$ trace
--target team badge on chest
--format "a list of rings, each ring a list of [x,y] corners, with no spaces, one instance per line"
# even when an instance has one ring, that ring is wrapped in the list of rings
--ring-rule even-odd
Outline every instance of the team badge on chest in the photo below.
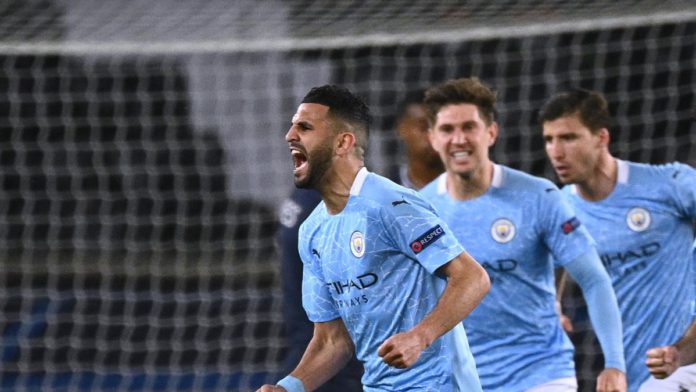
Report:
[[[630,209],[626,217],[627,226],[632,230],[636,232],[641,232],[646,230],[650,226],[651,222],[651,216],[649,212],[645,209],[638,207]]]
[[[501,218],[494,222],[491,228],[491,234],[494,240],[500,243],[506,243],[511,241],[515,237],[516,233],[516,229],[514,225],[511,221],[507,219]]]
[[[352,233],[350,241],[350,248],[352,253],[355,257],[359,258],[363,256],[365,252],[365,242],[363,233],[359,232],[360,231],[356,231]]]

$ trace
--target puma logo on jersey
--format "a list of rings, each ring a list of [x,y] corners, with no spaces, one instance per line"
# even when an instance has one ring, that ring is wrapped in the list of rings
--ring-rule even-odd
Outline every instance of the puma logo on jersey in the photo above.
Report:
[[[398,201],[394,201],[393,200],[392,205],[395,207],[401,204],[411,204],[409,203],[402,198],[402,200]]]
[[[316,249],[312,248],[312,254],[318,256],[316,257],[321,258],[320,254],[319,253]]]

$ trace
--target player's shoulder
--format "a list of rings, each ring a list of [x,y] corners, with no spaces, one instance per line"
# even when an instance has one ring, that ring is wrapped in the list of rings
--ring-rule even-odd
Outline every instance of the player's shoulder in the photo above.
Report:
[[[619,161],[619,165],[624,166],[623,170],[627,178],[624,180],[629,187],[641,192],[646,192],[653,195],[660,194],[671,197],[677,189],[692,189],[696,184],[696,170],[692,167],[686,164],[678,162],[674,162],[663,164],[653,164]],[[620,167],[620,178],[622,169]]]
[[[316,230],[326,218],[328,214],[325,205],[323,201],[320,201],[309,214],[305,220],[301,224],[299,228],[299,232],[301,236],[304,235],[304,236],[308,235]]]
[[[424,197],[429,200],[436,197],[440,194],[445,192],[440,192],[444,185],[443,183],[446,182],[446,177],[447,175],[446,172],[438,176],[433,180],[418,191]]]
[[[536,194],[543,195],[553,192],[557,192],[559,189],[555,184],[546,178],[540,177],[515,169],[502,165],[498,165],[501,169],[501,187],[505,188],[512,189],[516,192],[525,191]]]
[[[396,205],[406,202],[420,202],[422,198],[417,192],[409,188],[402,186],[383,176],[373,173],[369,173],[365,180],[364,184],[358,195],[363,203],[379,208]]]
[[[633,182],[647,180],[658,181],[660,180],[669,182],[683,178],[696,175],[696,170],[689,165],[679,162],[673,162],[662,164],[653,164],[623,161],[618,162],[624,162],[629,171],[629,181]]]

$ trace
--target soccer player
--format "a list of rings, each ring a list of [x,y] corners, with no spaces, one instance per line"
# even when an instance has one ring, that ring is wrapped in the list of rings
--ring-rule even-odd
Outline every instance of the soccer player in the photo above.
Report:
[[[288,353],[285,360],[285,367],[287,374],[295,367],[312,337],[313,327],[302,307],[301,289],[302,275],[302,263],[298,251],[298,231],[301,224],[321,200],[320,194],[312,189],[295,188],[289,197],[281,203],[279,210],[279,221],[281,225],[278,231],[278,243],[281,260],[281,278],[283,285],[283,312],[288,343]],[[430,182],[444,171],[440,157],[432,148],[427,139],[428,125],[425,109],[421,102],[422,95],[416,100],[410,100],[405,103],[397,119],[395,128],[407,151],[405,163],[399,166],[399,170],[391,176],[397,183],[412,189],[418,189]],[[322,392],[354,392],[363,391],[360,381],[363,371],[360,362],[353,357],[343,369],[315,391]]]
[[[302,307],[302,263],[298,251],[298,231],[301,224],[321,200],[320,194],[316,190],[295,188],[290,197],[282,202],[278,211],[280,225],[277,235],[281,264],[281,274],[283,298],[283,313],[288,346],[288,351],[284,363],[285,372],[289,373],[299,362],[312,336],[313,326]],[[353,356],[348,362],[346,366],[333,377],[315,391],[320,392],[332,392],[336,391],[351,392],[359,392],[363,390],[360,380],[363,373],[362,364]]]
[[[314,390],[342,367],[355,350],[365,369],[362,381],[365,391],[481,391],[478,378],[460,321],[483,299],[490,285],[486,271],[464,251],[447,226],[417,193],[367,171],[364,165],[364,153],[368,143],[369,111],[364,102],[344,88],[328,85],[311,89],[297,110],[286,136],[294,163],[294,182],[297,187],[317,189],[323,200],[300,227],[299,251],[303,261],[303,304],[314,326],[314,334],[298,366],[275,386],[265,385],[259,391],[295,391]]]
[[[603,269],[591,238],[552,182],[491,162],[488,149],[496,142],[498,126],[495,120],[495,92],[476,78],[452,80],[427,90],[424,102],[428,108],[431,127],[429,133],[430,141],[444,163],[446,172],[420,191],[435,207],[467,250],[486,268],[492,282],[490,293],[464,322],[484,391],[577,391],[572,344],[562,329],[555,306],[554,263],[565,268],[579,283],[590,305],[590,312],[606,357],[606,367],[598,378],[598,391],[626,391],[620,317],[609,277]]]
[[[596,240],[602,261],[612,280],[623,319],[629,391],[637,391],[644,382],[643,391],[679,391],[670,386],[683,382],[693,386],[693,380],[659,381],[651,378],[645,363],[647,352],[650,348],[673,344],[685,332],[691,321],[691,302],[694,297],[692,281],[692,245],[694,240],[693,223],[696,218],[696,170],[685,164],[652,165],[629,162],[614,158],[609,151],[610,133],[610,116],[606,100],[600,93],[579,89],[554,95],[542,108],[540,116],[547,154],[561,182],[568,185],[563,188],[563,192],[574,206],[579,218]]]
[[[406,161],[404,165],[399,166],[399,172],[392,176],[396,182],[406,187],[417,190],[429,183],[445,170],[438,154],[434,151],[427,138],[428,124],[426,109],[420,101],[410,101],[405,105],[397,122],[396,130],[406,149],[405,153]]]

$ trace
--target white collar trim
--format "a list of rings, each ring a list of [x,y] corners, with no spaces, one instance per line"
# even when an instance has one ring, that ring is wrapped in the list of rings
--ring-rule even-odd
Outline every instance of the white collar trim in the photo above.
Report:
[[[503,178],[502,168],[500,165],[493,163],[493,175],[491,183],[491,187],[499,188],[502,186]],[[443,194],[447,193],[447,173],[445,172],[438,177],[437,192],[439,194]]]
[[[355,196],[359,195],[369,172],[366,167],[362,167],[357,174],[351,187],[350,191],[350,195]]]
[[[628,183],[629,175],[629,166],[627,162],[619,159],[615,159],[617,164],[617,183],[624,184]],[[571,187],[571,194],[578,194],[577,185],[573,184]]]
[[[617,182],[623,184],[627,183],[629,178],[629,166],[626,161],[616,159],[617,165]]]
[[[502,168],[500,165],[494,164],[493,165],[493,175],[491,185],[493,187],[499,188],[502,186],[503,178]]]

